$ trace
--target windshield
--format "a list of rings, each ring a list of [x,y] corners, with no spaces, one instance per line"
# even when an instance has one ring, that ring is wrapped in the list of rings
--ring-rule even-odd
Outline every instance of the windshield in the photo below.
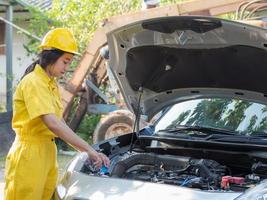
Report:
[[[267,134],[267,106],[262,104],[246,101],[234,99],[214,98],[207,98],[201,99],[192,100],[176,104],[169,109],[160,120],[156,123],[155,130],[157,131],[167,129],[174,129],[180,125],[192,126],[207,127],[214,128],[223,129],[231,131],[235,131],[239,135],[247,135],[247,136],[259,134]]]

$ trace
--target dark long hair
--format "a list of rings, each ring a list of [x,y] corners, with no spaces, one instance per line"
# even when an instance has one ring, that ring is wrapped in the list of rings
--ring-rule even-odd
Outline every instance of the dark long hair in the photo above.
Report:
[[[44,50],[38,55],[37,60],[32,63],[32,64],[27,67],[25,71],[23,77],[22,75],[21,80],[28,74],[34,70],[36,65],[37,64],[38,64],[45,70],[47,67],[48,66],[55,63],[65,52],[57,49],[54,49],[50,50]]]

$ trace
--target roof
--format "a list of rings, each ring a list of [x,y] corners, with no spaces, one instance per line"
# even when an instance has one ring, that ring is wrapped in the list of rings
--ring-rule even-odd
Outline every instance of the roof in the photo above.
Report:
[[[17,0],[17,2],[24,6],[27,6],[34,7],[41,10],[48,10],[52,8],[52,0]]]

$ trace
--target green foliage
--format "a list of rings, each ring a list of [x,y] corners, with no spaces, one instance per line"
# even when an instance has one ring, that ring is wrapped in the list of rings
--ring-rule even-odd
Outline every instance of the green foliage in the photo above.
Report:
[[[31,32],[40,37],[41,37],[49,30],[56,27],[65,27],[70,29],[74,33],[75,37],[79,43],[79,51],[83,52],[86,46],[92,37],[96,29],[101,26],[106,19],[112,16],[117,15],[121,15],[133,11],[140,10],[142,2],[142,0],[71,0],[67,1],[63,0],[54,0],[52,9],[48,11],[41,13],[31,7],[30,11],[33,17],[29,28]],[[39,50],[37,48],[40,42],[33,39],[31,39],[29,43],[25,47],[29,53],[35,53]],[[164,5],[172,3],[178,3],[187,0],[162,0],[160,5]]]
[[[89,143],[91,144],[92,142],[92,136],[95,128],[99,121],[101,116],[99,115],[90,115],[86,114],[81,123],[77,131],[78,134],[85,140]]]
[[[76,132],[77,136],[78,134],[79,136],[90,144],[92,144],[92,138],[95,128],[99,121],[101,116],[99,115],[92,115],[86,114],[83,119],[77,131]],[[74,149],[62,140],[58,138],[56,141],[58,148],[65,151],[74,151]]]
[[[139,7],[138,0],[125,1],[119,0],[100,0],[96,1],[90,0],[85,0],[81,1],[75,0],[66,1],[58,0],[53,1],[53,8],[49,14],[49,16],[61,22],[63,26],[68,28],[72,30],[76,37],[79,42],[81,52],[84,50],[87,44],[92,37],[94,32],[97,28],[101,26],[101,21],[111,16],[120,14],[128,12],[131,10],[135,10]]]
[[[170,129],[174,127],[178,124],[182,124],[182,122],[184,122],[186,120],[190,113],[190,110],[185,111],[187,112],[183,112],[176,118],[178,119],[174,119],[176,120],[172,121],[170,125],[166,127],[166,129]]]
[[[61,26],[62,23],[53,19],[45,12],[43,13],[36,9],[31,7],[29,7],[29,12],[30,12],[32,17],[28,28],[30,32],[37,36],[37,37],[42,38],[45,33],[52,28]],[[28,43],[24,45],[24,47],[27,51],[28,52],[28,56],[32,54],[37,54],[39,51],[38,46],[40,45],[40,41],[37,40],[31,37],[27,37],[29,38],[29,42]]]
[[[71,0],[67,1],[61,0],[54,0],[52,9],[48,11],[42,13],[35,10],[31,8],[30,11],[33,17],[30,24],[30,32],[31,32],[40,37],[41,37],[49,30],[56,27],[65,27],[70,29],[74,34],[76,38],[79,43],[79,47],[80,52],[83,52],[90,39],[92,38],[94,31],[101,25],[101,21],[111,16],[126,13],[130,11],[140,9],[139,0],[130,0],[126,1],[120,0]],[[30,54],[38,52],[38,46],[41,42],[31,39],[29,43],[25,47]]]
[[[5,105],[1,104],[0,105],[0,112],[6,112],[6,110]]]
[[[266,114],[267,106],[236,99],[218,98],[214,98],[212,99],[203,99],[197,103],[195,107],[190,107],[177,116],[166,128],[174,128],[178,125],[200,126],[203,127],[212,127],[221,129],[239,131],[239,134],[253,134],[266,132],[267,126],[267,118]],[[261,112],[260,112],[256,110],[261,109]]]

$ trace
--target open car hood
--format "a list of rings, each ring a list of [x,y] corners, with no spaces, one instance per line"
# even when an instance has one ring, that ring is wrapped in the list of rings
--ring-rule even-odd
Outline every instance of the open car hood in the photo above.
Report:
[[[251,100],[265,104],[267,103],[267,33],[266,29],[261,28],[226,20],[208,17],[190,16],[179,16],[150,19],[137,22],[117,29],[107,34],[108,43],[110,55],[109,65],[112,73],[120,88],[128,106],[134,111],[136,111],[140,103],[141,113],[148,116],[148,119],[163,108],[177,102],[202,97],[224,97],[237,98]]]

